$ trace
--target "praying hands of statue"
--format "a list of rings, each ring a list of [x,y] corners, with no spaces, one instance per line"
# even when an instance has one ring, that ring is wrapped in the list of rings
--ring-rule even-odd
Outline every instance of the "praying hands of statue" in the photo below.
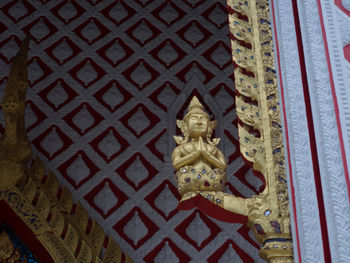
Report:
[[[221,151],[219,150],[214,146],[208,145],[207,149],[203,141],[202,137],[199,137],[198,144],[198,145],[200,149],[199,151],[201,155],[207,162],[211,164],[212,167],[217,168],[222,170],[226,170],[227,166],[226,163],[225,158]]]
[[[173,136],[178,145],[174,150],[172,156],[172,163],[176,171],[175,179],[177,184],[177,188],[182,197],[180,203],[198,195],[201,195],[215,204],[232,212],[247,215],[247,204],[245,199],[225,193],[226,173],[227,166],[224,155],[216,146],[220,142],[219,138],[211,138],[213,132],[217,123],[215,120],[211,121],[203,106],[195,96],[194,96],[190,103],[188,110],[183,120],[177,120],[177,125],[181,130],[183,136]]]
[[[208,166],[213,169],[217,168],[222,170],[226,170],[226,164],[225,159],[221,151],[216,148],[215,146],[206,144],[200,135],[197,142],[190,142],[180,146],[175,149],[172,156],[172,160],[174,168],[178,170],[180,168],[186,165],[193,165],[197,167],[204,166]],[[193,143],[197,144],[193,147]]]

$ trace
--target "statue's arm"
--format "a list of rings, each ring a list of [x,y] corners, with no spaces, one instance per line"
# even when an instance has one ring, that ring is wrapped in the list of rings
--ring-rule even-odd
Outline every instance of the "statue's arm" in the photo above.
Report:
[[[208,151],[204,151],[202,152],[202,156],[212,165],[216,168],[218,168],[222,170],[226,170],[227,167],[226,162],[224,156],[220,150],[217,150],[217,157],[209,152]]]
[[[192,164],[199,158],[200,154],[198,151],[193,152],[183,157],[181,157],[180,147],[176,147],[172,154],[172,163],[174,168],[178,170],[179,168],[183,166]]]

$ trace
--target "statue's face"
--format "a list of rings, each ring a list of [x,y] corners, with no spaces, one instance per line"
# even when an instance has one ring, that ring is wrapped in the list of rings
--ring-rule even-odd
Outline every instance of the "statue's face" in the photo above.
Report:
[[[198,113],[194,113],[189,116],[187,120],[187,124],[190,136],[193,137],[198,137],[200,136],[205,137],[207,133],[208,129],[208,119],[205,115]]]

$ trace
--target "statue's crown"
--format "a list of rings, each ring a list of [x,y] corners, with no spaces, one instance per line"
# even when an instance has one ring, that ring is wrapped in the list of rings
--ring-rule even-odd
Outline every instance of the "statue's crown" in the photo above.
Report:
[[[189,105],[187,110],[188,110],[184,118],[185,119],[192,114],[201,114],[205,115],[208,119],[210,119],[208,115],[205,111],[203,106],[200,102],[196,96],[193,96],[193,97]]]

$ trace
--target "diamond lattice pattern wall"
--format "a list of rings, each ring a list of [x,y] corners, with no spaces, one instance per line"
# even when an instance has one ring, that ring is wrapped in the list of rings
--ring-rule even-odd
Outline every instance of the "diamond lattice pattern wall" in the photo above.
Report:
[[[18,44],[27,34],[32,37],[29,54],[29,86],[26,116],[27,131],[35,152],[58,177],[61,183],[69,188],[76,201],[80,201],[90,213],[136,262],[261,262],[258,256],[258,245],[245,225],[237,224],[226,224],[208,217],[198,211],[176,211],[179,195],[174,185],[174,172],[170,162],[170,156],[175,144],[171,136],[176,133],[175,119],[182,116],[191,96],[197,94],[208,110],[220,123],[215,135],[223,138],[221,146],[229,164],[227,190],[238,196],[250,196],[257,193],[262,184],[240,157],[236,126],[237,122],[234,107],[233,69],[230,53],[230,42],[225,1],[183,0],[164,1],[148,0],[58,0],[26,0],[16,1],[2,0],[0,4],[0,96],[2,97],[6,84],[10,62],[18,50]],[[0,116],[0,133],[4,130],[3,116]]]

